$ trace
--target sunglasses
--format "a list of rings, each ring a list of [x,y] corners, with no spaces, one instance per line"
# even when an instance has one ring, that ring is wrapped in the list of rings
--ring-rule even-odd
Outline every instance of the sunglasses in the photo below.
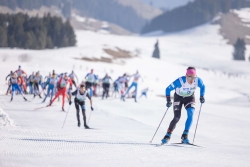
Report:
[[[186,77],[190,80],[194,80],[198,77],[191,76],[188,76]]]

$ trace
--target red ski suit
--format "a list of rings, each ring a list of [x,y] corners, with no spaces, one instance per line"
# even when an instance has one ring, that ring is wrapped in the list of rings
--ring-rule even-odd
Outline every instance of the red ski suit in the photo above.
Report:
[[[20,78],[20,83],[18,83],[22,88],[23,86],[23,90],[26,91],[27,87],[26,88],[26,83],[24,81],[22,74],[25,74],[27,76],[26,72],[22,71],[24,70],[19,69],[15,71],[17,73],[19,80]]]
[[[60,78],[60,80],[58,82],[58,90],[55,96],[51,102],[50,105],[60,96],[58,95],[62,95],[63,96],[62,101],[62,106],[64,109],[64,104],[66,92],[68,83],[69,83],[72,88],[72,84],[73,85],[71,80],[70,79],[66,80],[64,78]]]

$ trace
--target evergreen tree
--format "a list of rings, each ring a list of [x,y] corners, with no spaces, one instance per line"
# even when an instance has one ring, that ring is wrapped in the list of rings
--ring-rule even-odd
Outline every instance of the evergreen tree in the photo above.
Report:
[[[159,44],[158,41],[158,39],[155,45],[154,44],[155,49],[154,49],[152,57],[160,59],[160,52],[158,44]]]
[[[245,52],[246,48],[244,39],[238,38],[235,44],[234,45],[234,49],[233,56],[234,60],[245,60]]]
[[[73,29],[68,19],[64,24],[61,18],[57,17],[51,17],[49,13],[42,18],[37,17],[39,16],[34,17],[30,17],[26,14],[18,13],[19,14],[12,15],[4,14],[0,14],[0,47],[14,47],[28,49],[41,49],[59,47],[75,46],[76,42],[76,37]]]
[[[1,26],[3,27],[0,27],[0,47],[7,47],[8,46],[7,35],[7,30],[5,26]]]

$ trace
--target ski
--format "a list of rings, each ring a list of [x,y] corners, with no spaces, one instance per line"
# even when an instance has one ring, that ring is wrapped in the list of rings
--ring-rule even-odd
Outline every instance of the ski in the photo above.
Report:
[[[191,143],[171,143],[172,144],[183,145],[187,145],[199,147],[202,147]]]
[[[38,110],[48,107],[53,107],[51,106],[47,106],[49,105],[41,107],[39,107],[32,110],[34,111]]]
[[[157,144],[156,147],[159,147],[165,145],[165,146],[169,146],[173,145],[171,146],[178,145],[188,145],[198,147],[202,147],[194,144],[188,143],[164,143],[166,144],[162,143],[161,144]]]

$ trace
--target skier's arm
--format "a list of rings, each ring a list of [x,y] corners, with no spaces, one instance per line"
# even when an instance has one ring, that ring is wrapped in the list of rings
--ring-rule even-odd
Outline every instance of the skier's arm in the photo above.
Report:
[[[75,73],[76,80],[77,78],[77,84],[79,80],[78,79],[77,75]]]
[[[199,78],[198,79],[198,86],[200,89],[200,97],[203,97],[205,94],[205,85],[204,85],[202,80]]]
[[[171,91],[177,88],[180,88],[181,87],[181,83],[179,79],[177,79],[167,87],[165,93],[166,91],[166,97],[170,99],[170,95]]]
[[[22,70],[22,74],[25,74],[26,76],[27,78],[27,76],[26,72]]]
[[[10,74],[6,76],[6,82],[9,76],[10,77],[11,74]]]
[[[70,94],[69,95],[69,100],[70,106],[72,102],[71,101],[71,97],[76,95],[77,94],[77,90],[76,90]]]
[[[92,109],[92,100],[88,92],[87,95],[86,95],[90,101],[90,105]]]
[[[87,77],[88,77],[89,73],[85,76],[85,81]]]

